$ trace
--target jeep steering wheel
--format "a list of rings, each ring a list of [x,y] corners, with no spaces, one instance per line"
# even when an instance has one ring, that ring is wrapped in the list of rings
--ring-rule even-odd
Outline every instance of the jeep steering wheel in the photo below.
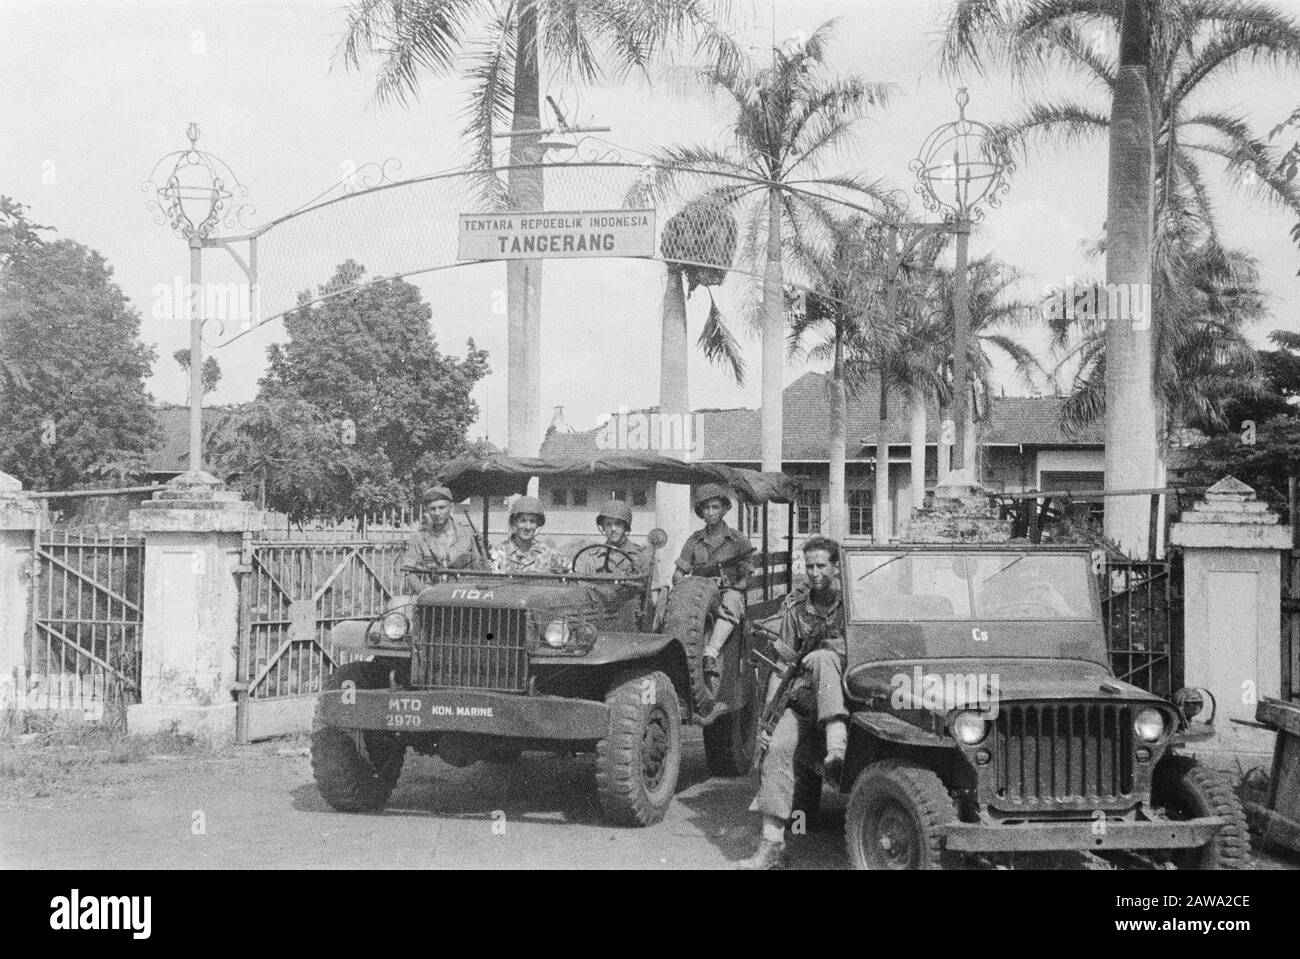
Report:
[[[577,572],[578,559],[586,552],[596,550],[606,550],[605,560],[600,572],[610,573],[609,564],[612,553],[618,553],[627,560],[634,572],[636,568],[636,559],[621,548],[605,543],[598,543],[581,548],[572,558],[572,571]]]

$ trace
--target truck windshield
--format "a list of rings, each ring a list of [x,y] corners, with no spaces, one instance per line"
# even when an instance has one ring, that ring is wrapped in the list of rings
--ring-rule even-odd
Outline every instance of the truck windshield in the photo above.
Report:
[[[1093,618],[1090,591],[1092,585],[1087,557],[1080,555],[1060,555],[1000,553],[880,553],[849,554],[847,568],[851,618],[856,621],[1050,620],[1085,620]]]

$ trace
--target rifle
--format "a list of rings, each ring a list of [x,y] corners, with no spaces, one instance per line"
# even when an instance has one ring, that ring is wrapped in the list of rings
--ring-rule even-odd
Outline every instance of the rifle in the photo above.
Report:
[[[770,658],[754,647],[750,655],[756,660],[767,665],[780,677],[778,685],[771,698],[766,701],[758,723],[759,731],[766,734],[765,740],[769,741],[783,714],[789,706],[795,681],[799,676],[806,651],[797,651],[794,660],[783,662],[775,647],[775,643],[780,641],[780,635],[755,623],[751,627],[756,631],[767,634],[774,642],[774,656]],[[760,763],[767,750],[767,742],[759,746],[758,758]]]
[[[492,564],[485,539],[479,533],[475,525],[467,507],[462,506],[462,511],[470,527],[473,534],[475,543],[481,558],[483,560],[485,568],[490,569]]]

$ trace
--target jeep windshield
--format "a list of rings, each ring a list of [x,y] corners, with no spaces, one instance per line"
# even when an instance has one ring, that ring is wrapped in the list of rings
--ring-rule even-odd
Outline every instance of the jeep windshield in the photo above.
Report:
[[[1083,554],[1050,554],[1006,551],[966,552],[852,552],[846,560],[850,620],[860,622],[902,622],[984,620],[1037,621],[1072,621],[1096,619],[1091,598],[1092,583],[1088,557]]]

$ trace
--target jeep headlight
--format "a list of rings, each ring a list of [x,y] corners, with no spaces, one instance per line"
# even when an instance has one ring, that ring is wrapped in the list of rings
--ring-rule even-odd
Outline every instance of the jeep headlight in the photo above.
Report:
[[[388,613],[383,617],[381,629],[384,637],[391,641],[400,640],[407,635],[409,628],[409,622],[405,614],[400,611],[395,610]]]
[[[1158,710],[1147,708],[1140,711],[1136,716],[1133,724],[1135,732],[1138,738],[1146,742],[1154,742],[1160,739],[1165,729],[1165,721],[1163,716]]]
[[[963,711],[956,715],[951,722],[950,729],[954,738],[964,745],[973,746],[983,741],[987,734],[988,725],[985,719],[977,713],[972,711]]]
[[[568,643],[570,632],[567,621],[563,618],[558,618],[548,623],[543,632],[543,638],[547,645],[557,648],[563,647]]]

